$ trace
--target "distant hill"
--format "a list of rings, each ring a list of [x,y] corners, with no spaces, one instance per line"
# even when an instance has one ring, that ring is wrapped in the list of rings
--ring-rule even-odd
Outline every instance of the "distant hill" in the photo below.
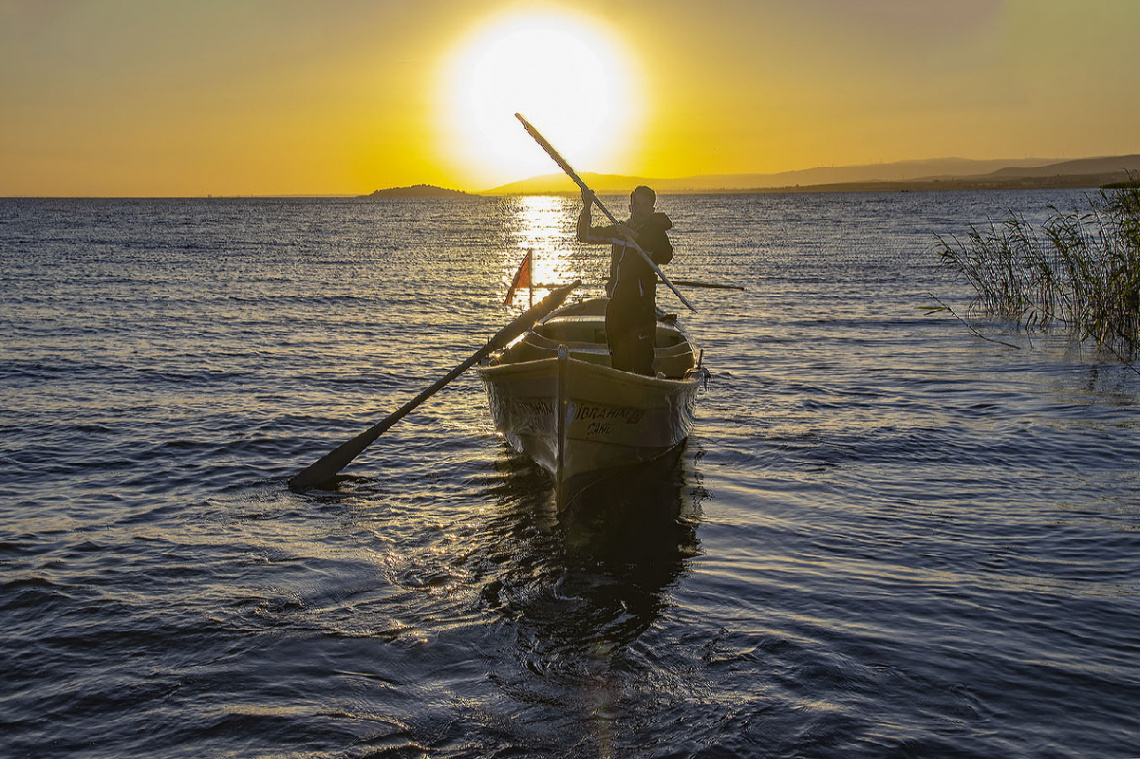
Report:
[[[955,190],[1024,189],[1092,188],[1122,183],[1140,175],[1140,155],[1069,160],[1035,167],[1007,167],[986,174],[929,178],[897,182],[878,182],[844,183],[832,185],[818,185],[798,189],[816,192],[869,191],[894,191],[907,190],[922,191]]]
[[[1066,175],[1099,175],[1130,171],[1134,173],[1140,170],[1140,155],[1091,158],[1071,160],[1033,168],[1005,168],[994,172],[989,176],[998,177],[1036,177]]]
[[[425,184],[419,184],[411,186],[376,190],[369,195],[362,197],[375,198],[403,198],[426,197],[476,197],[476,195],[462,191],[443,188],[437,186]]]
[[[979,160],[953,158],[846,167],[824,167],[768,174],[705,175],[681,178],[656,178],[584,173],[581,178],[596,192],[604,194],[626,193],[639,184],[647,184],[660,192],[671,193],[798,191],[840,191],[922,189],[1007,189],[1047,187],[1094,187],[1127,179],[1127,173],[1140,174],[1140,155],[1059,161],[1055,159]],[[486,190],[485,195],[578,193],[578,189],[565,174],[548,174]]]

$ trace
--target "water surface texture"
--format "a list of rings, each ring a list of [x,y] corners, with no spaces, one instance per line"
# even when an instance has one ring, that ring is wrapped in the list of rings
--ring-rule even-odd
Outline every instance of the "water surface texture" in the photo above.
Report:
[[[534,248],[538,283],[584,279],[595,294],[608,268],[608,250],[572,243],[577,199],[365,200],[358,199],[0,200],[0,651],[0,754],[16,757],[507,757],[1140,757],[1140,374],[1056,337],[1003,334],[1001,325],[975,320],[976,329],[1020,348],[983,341],[947,312],[929,312],[933,293],[965,317],[970,295],[937,267],[934,239],[1015,210],[1032,218],[1083,204],[1081,192],[663,196],[658,206],[675,220],[673,277],[745,285],[746,291],[690,290],[691,315],[662,287],[659,303],[681,313],[714,376],[699,401],[697,430],[677,461],[607,505],[629,509],[623,520],[558,519],[548,478],[494,435],[480,382],[469,372],[393,428],[349,467],[338,491],[291,494],[284,482],[301,467],[381,419],[469,355],[519,312],[501,300],[525,249]]]

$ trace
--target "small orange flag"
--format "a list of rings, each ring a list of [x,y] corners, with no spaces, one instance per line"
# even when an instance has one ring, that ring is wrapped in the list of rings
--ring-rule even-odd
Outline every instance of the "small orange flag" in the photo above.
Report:
[[[511,305],[516,290],[523,287],[532,288],[532,257],[533,249],[528,251],[515,275],[509,288],[504,301],[504,305]]]

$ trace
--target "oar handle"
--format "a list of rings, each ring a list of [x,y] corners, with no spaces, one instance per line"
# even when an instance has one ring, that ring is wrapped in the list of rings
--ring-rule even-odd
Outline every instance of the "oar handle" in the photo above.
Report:
[[[520,113],[515,113],[516,117],[531,136],[569,177],[585,192],[589,193],[592,200],[615,226],[619,225],[618,221],[609,211],[596,195],[585,183],[562,156],[557,151]],[[641,248],[636,241],[629,240],[627,244],[641,255],[644,260],[681,301],[688,308],[695,313],[696,309],[661,270],[648,253]]]
[[[710,283],[688,280],[673,280],[676,285],[714,289],[727,289],[743,291],[747,288],[742,286],[730,285],[715,283]]]

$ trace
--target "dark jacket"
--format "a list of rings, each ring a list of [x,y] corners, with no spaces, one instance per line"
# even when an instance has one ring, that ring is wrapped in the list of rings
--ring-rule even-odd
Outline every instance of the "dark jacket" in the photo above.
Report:
[[[583,242],[612,242],[610,278],[606,285],[606,291],[614,300],[637,304],[652,309],[655,302],[656,274],[635,249],[624,242],[613,225],[598,227],[588,226],[588,213],[579,218],[578,239]],[[639,227],[635,227],[637,243],[659,266],[667,263],[673,259],[673,248],[666,233],[673,225],[665,213],[655,212]]]

